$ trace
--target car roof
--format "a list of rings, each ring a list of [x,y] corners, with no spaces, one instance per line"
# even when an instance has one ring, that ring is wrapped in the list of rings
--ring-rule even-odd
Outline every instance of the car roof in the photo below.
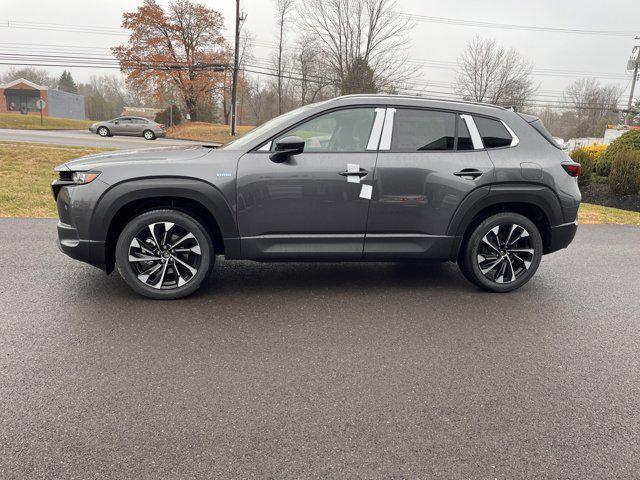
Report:
[[[472,113],[478,113],[496,116],[501,116],[502,113],[512,111],[503,107],[486,103],[430,97],[384,94],[356,94],[337,97],[327,101],[326,104],[347,105],[370,104],[388,105],[409,106],[461,111],[466,111]]]

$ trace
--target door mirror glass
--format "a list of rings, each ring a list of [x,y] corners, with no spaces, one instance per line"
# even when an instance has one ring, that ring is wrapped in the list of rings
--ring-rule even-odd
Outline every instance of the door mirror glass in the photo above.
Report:
[[[303,153],[305,145],[305,141],[301,137],[295,136],[288,136],[276,142],[274,151],[270,156],[271,160],[277,163],[281,163],[287,160],[291,156]]]

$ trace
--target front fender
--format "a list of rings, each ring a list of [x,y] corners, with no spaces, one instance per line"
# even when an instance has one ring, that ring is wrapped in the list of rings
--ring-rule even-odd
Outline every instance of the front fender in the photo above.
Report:
[[[138,179],[122,182],[112,186],[103,193],[93,212],[90,230],[92,239],[101,242],[106,241],[109,228],[117,212],[131,202],[147,199],[157,199],[165,197],[183,198],[198,202],[207,208],[218,224],[223,238],[238,238],[238,232],[234,213],[225,196],[217,187],[204,181],[192,178],[176,177],[154,177],[152,178]]]

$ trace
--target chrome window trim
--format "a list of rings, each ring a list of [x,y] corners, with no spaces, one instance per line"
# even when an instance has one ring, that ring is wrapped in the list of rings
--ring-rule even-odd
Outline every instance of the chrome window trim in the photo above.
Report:
[[[501,120],[501,122],[507,130],[510,135],[512,136],[512,140],[510,146],[510,147],[514,147],[518,145],[520,140],[514,132],[505,122]]]
[[[471,136],[472,141],[474,150],[480,150],[484,149],[484,145],[474,120],[472,116],[467,114],[460,114],[460,118],[464,120],[467,127]]]
[[[391,143],[394,123],[394,119],[396,108],[387,108],[383,126],[382,133],[379,150],[383,151],[389,151],[391,148]]]
[[[380,142],[381,136],[386,114],[386,108],[375,108],[375,117],[369,140],[366,149],[368,151],[373,151],[377,150]]]

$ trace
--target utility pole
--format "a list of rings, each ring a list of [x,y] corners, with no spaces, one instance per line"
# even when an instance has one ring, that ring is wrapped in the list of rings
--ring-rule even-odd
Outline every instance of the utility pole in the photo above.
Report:
[[[230,132],[231,136],[235,136],[237,132],[237,89],[239,64],[240,46],[240,32],[241,22],[245,20],[246,15],[240,15],[240,0],[236,0],[236,18],[235,41],[235,49],[233,73],[232,84],[231,115],[231,128]]]
[[[633,102],[635,90],[640,64],[640,44],[634,47],[633,55],[637,50],[637,55],[634,62],[633,58],[629,63],[633,62],[633,75],[630,95],[627,108],[627,114],[625,117],[625,125],[629,125],[633,115],[631,110],[633,106]],[[635,39],[640,41],[640,36],[636,36]]]

